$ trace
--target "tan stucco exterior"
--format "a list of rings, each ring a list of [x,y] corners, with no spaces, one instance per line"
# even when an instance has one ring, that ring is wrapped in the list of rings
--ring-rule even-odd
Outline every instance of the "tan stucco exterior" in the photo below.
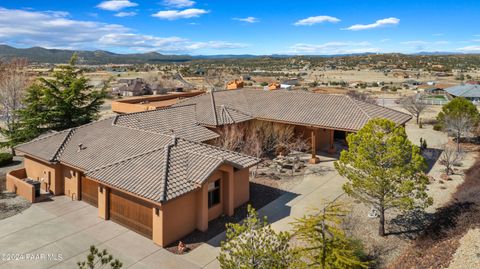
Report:
[[[193,91],[191,92],[174,92],[166,94],[160,95],[156,95],[144,96],[113,101],[111,105],[112,111],[118,113],[130,113],[139,112],[164,108],[176,104],[180,100],[186,98],[192,97],[204,93],[203,91]]]
[[[233,215],[235,208],[243,204],[249,200],[249,174],[248,169],[244,169],[234,172],[234,168],[228,165],[224,165],[213,173],[200,189],[194,191],[163,204],[157,210],[154,206],[152,210],[153,216],[153,241],[161,246],[166,246],[187,235],[195,230],[204,231],[208,230],[208,222],[223,214],[228,215]],[[208,209],[208,183],[221,179],[221,194],[220,203]]]
[[[24,198],[32,203],[35,202],[35,195],[34,186],[22,180],[26,178],[26,172],[24,168],[16,170],[7,173],[6,178],[6,188],[8,192],[12,192]]]
[[[161,204],[151,203],[152,213],[152,239],[157,245],[164,246],[173,243],[197,229],[204,232],[208,230],[208,222],[222,215],[233,215],[235,208],[243,204],[249,200],[249,169],[236,170],[230,165],[224,164],[211,174],[200,188],[169,201]],[[81,179],[83,175],[83,171],[61,164],[51,164],[26,154],[24,163],[25,168],[10,172],[7,176],[7,190],[13,191],[33,202],[35,198],[33,186],[23,181],[27,177],[41,182],[42,190],[46,190],[55,195],[66,195],[74,200],[81,200]],[[109,220],[109,203],[111,187],[99,183],[98,192],[98,217]],[[220,203],[208,209],[208,184],[220,178]]]
[[[80,171],[66,166],[62,166],[64,186],[64,194],[69,197],[73,200],[80,200],[81,198],[80,184],[81,180],[81,173]]]
[[[47,191],[55,195],[60,195],[64,193],[64,186],[62,178],[62,168],[60,164],[53,164],[47,163],[29,156],[25,156],[24,165],[26,172],[27,177],[41,182],[41,188],[43,191]]]
[[[109,218],[109,198],[110,188],[107,187],[102,185],[99,185],[98,190],[98,216],[103,219],[108,220]]]

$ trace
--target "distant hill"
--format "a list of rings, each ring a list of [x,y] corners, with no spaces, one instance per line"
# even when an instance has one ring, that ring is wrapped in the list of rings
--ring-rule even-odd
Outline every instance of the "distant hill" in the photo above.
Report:
[[[140,54],[118,54],[106,51],[99,50],[93,51],[82,51],[53,49],[47,49],[40,47],[24,48],[26,49],[16,48],[6,45],[0,45],[0,58],[7,58],[7,59],[15,57],[20,58],[27,58],[30,62],[43,63],[67,63],[75,51],[84,65],[85,64],[134,64],[153,63],[166,62],[183,62],[192,60],[193,57],[186,55],[164,55],[156,52],[152,52]]]
[[[249,54],[235,55],[226,54],[224,55],[198,55],[194,56],[188,55],[166,55],[155,52],[130,54],[119,54],[101,50],[92,51],[74,50],[48,49],[40,47],[24,48],[16,48],[6,45],[0,45],[0,58],[26,58],[33,63],[67,63],[75,51],[83,64],[99,65],[102,64],[138,64],[151,63],[174,62],[185,62],[195,60],[203,59],[207,60],[214,59],[220,60],[225,59],[254,59],[267,57],[277,59],[293,57],[302,55],[275,54],[269,55],[253,55]],[[311,55],[305,56],[310,58],[321,57],[329,58],[336,57],[361,56],[375,55],[380,53],[367,52],[363,53],[342,54],[330,55]],[[409,55],[426,56],[449,55],[459,55],[463,53],[447,52],[420,52]],[[407,55],[409,54],[397,54],[400,55]]]

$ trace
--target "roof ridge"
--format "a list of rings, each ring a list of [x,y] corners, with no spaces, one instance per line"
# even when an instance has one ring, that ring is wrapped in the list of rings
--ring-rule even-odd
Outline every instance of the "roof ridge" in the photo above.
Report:
[[[150,154],[157,151],[164,149],[165,146],[161,146],[163,147],[158,147],[147,151],[118,160],[101,166],[85,171],[85,175],[86,174],[98,171],[127,161],[146,155]]]
[[[211,148],[226,152],[234,154],[238,156],[245,157],[254,158],[258,160],[262,160],[261,159],[256,157],[245,154],[238,152],[221,148],[221,147],[216,146],[200,142],[188,140],[180,137],[177,137],[177,140],[181,140],[186,142],[195,144],[203,146],[209,148]]]
[[[230,114],[227,109],[225,105],[222,104],[220,107],[221,107],[221,112],[222,118],[224,117],[223,114],[225,114],[227,118],[230,123],[235,123],[235,122]],[[223,122],[225,122],[225,119],[222,119]]]
[[[214,118],[215,126],[218,126],[218,118],[216,110],[216,106],[215,102],[214,91],[212,91],[214,90],[210,91],[211,104],[212,106]]]
[[[358,105],[356,101],[358,100],[355,100],[349,96],[347,95],[344,96],[349,100],[362,112],[366,115],[369,120],[373,118],[362,108]]]
[[[73,135],[76,129],[77,128],[70,128],[69,131],[65,137],[57,150],[54,155],[50,160],[51,162],[56,161],[56,159],[60,157],[61,153],[63,153],[64,148],[65,150],[66,145],[70,139]]]
[[[38,137],[29,141],[16,145],[15,148],[18,147],[32,143],[36,142],[41,141],[48,138],[61,134],[67,131],[69,129],[64,129],[66,130],[56,131],[55,131],[51,133],[41,137]]]
[[[168,180],[168,176],[169,170],[168,170],[170,159],[170,153],[171,147],[175,145],[175,141],[174,142],[174,144],[168,144],[164,146],[164,167],[162,180],[163,182],[163,190],[161,190],[160,202],[161,201],[162,202],[166,200],[167,186]],[[173,137],[174,141],[176,139],[177,138]]]

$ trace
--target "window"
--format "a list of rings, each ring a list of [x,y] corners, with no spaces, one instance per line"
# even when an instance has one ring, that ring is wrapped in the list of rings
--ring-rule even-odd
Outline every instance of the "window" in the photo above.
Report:
[[[208,188],[208,208],[210,208],[220,203],[220,179],[216,180],[216,181],[209,183]]]

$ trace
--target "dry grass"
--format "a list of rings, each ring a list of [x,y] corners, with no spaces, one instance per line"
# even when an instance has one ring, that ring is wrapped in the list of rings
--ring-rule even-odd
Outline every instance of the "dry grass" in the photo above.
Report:
[[[432,220],[418,239],[414,241],[410,248],[395,261],[389,268],[444,268],[448,266],[451,261],[453,256],[459,245],[459,241],[471,228],[480,228],[480,196],[477,194],[480,193],[480,157],[471,168],[467,170],[465,180],[462,184],[458,186],[456,191],[452,196],[452,200],[445,206],[437,210],[434,214]]]

